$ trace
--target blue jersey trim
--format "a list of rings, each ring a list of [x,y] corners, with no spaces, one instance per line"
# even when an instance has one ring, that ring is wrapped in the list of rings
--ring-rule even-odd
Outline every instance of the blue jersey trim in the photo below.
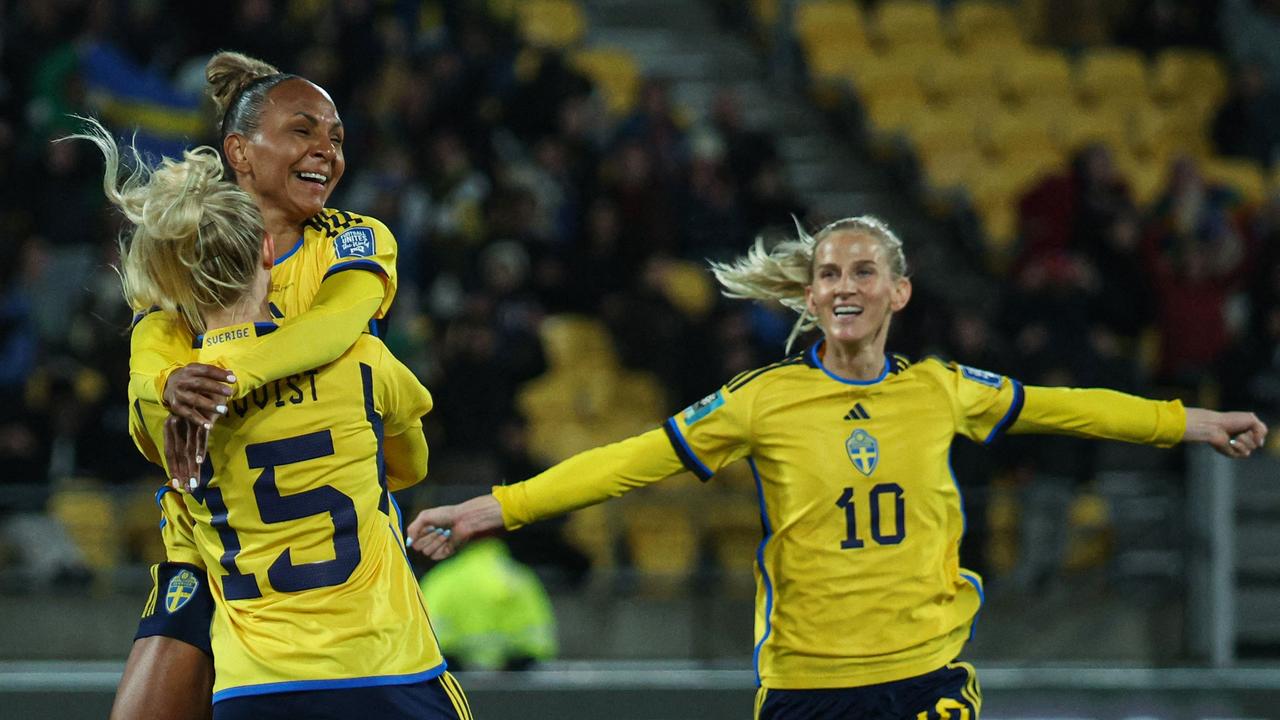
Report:
[[[444,673],[446,669],[445,662],[425,671],[404,675],[375,676],[338,679],[290,681],[243,686],[221,690],[213,694],[213,704],[231,698],[289,692],[298,692],[412,684],[435,679]]]
[[[820,369],[829,377],[844,384],[863,386],[876,384],[882,381],[888,376],[892,361],[886,353],[884,366],[879,376],[871,380],[857,380],[845,378],[835,374],[825,367],[818,354],[818,349],[826,340],[821,340],[810,347],[808,352],[810,364]]]
[[[377,412],[375,404],[373,371],[372,367],[364,363],[360,363],[360,369],[366,416],[376,440],[376,461],[379,485],[381,489],[381,496],[378,509],[385,514],[389,514],[388,502],[389,494],[387,484],[384,443],[384,423],[381,415]]]
[[[383,276],[387,274],[383,267],[376,262],[362,259],[339,263],[332,265],[322,278],[322,281],[335,274],[346,270],[357,269],[367,270]]]
[[[701,462],[678,429],[674,417],[665,420],[663,428],[677,455],[685,467],[703,481],[709,480],[714,474],[705,464]]]
[[[765,592],[765,630],[753,651],[753,666],[757,687],[762,686],[759,658],[763,646],[771,633],[771,617],[773,601],[773,594],[772,583],[766,568],[764,555],[767,544],[772,535],[771,525],[769,521],[762,480],[753,458],[748,457],[747,461],[755,481],[758,497],[763,536],[756,553],[756,560]]]
[[[1014,379],[1010,378],[1014,392],[1014,398],[1009,409],[1001,420],[993,429],[984,441],[984,445],[989,445],[1005,433],[1010,426],[1017,420],[1024,405],[1025,399],[1024,389],[1021,383]]]
[[[985,593],[982,584],[976,576],[962,572],[960,574],[962,578],[973,586],[977,592],[979,596],[980,607],[974,616],[970,626],[970,632],[968,638],[970,641],[974,637],[981,613],[981,608],[985,603]]]
[[[304,236],[300,236],[291,249],[287,251],[284,255],[277,256],[274,261],[274,265],[278,266],[290,258],[300,250],[304,241]]]
[[[162,516],[159,525],[159,529],[164,529],[167,524],[167,519],[163,513],[162,499],[164,495],[169,492],[176,492],[172,487],[166,484],[160,487],[155,494],[155,504],[162,510]]]

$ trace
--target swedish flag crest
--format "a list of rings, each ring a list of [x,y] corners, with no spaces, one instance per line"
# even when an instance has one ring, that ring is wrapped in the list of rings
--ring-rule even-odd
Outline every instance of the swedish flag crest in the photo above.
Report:
[[[846,449],[855,468],[865,476],[871,476],[878,464],[878,441],[864,429],[856,429],[846,441]]]
[[[165,597],[165,608],[170,615],[184,607],[194,595],[199,585],[199,581],[193,572],[184,569],[172,578],[168,584]]]

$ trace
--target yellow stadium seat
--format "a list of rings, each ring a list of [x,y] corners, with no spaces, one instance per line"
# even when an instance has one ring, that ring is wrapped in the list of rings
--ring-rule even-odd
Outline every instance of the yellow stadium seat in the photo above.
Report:
[[[1159,52],[1152,71],[1151,94],[1156,100],[1166,105],[1182,105],[1184,100],[1203,97],[1203,101],[1214,107],[1226,96],[1228,88],[1227,74],[1221,62],[1212,52],[1182,48],[1170,48]]]
[[[1201,167],[1203,175],[1207,180],[1234,188],[1247,203],[1259,203],[1266,199],[1267,191],[1267,181],[1262,169],[1253,161],[1233,158],[1213,157],[1202,160]]]
[[[94,482],[86,480],[73,480],[68,483],[68,487],[54,492],[48,502],[48,513],[64,528],[71,539],[83,554],[90,568],[99,573],[110,571],[119,565],[124,544],[123,530],[117,521],[115,504],[111,496]]]
[[[985,165],[982,155],[971,147],[957,147],[947,150],[940,150],[924,155],[922,159],[925,179],[930,188],[937,190],[945,190],[958,187],[965,187],[971,184],[979,177]]]
[[[618,535],[616,517],[617,508],[612,502],[580,509],[570,514],[564,528],[565,540],[581,551],[590,558],[592,568],[598,570],[610,570],[616,566],[615,550]]]
[[[1077,94],[1082,101],[1093,106],[1106,105],[1120,105],[1128,107],[1146,100],[1148,94],[1147,67],[1142,55],[1137,50],[1115,47],[1108,47],[1091,50],[1078,61],[1076,83]]]
[[[1125,154],[1116,154],[1115,159],[1117,167],[1127,182],[1132,199],[1140,207],[1147,207],[1157,200],[1164,188],[1167,172],[1167,164],[1163,159]]]
[[[1061,116],[1058,130],[1060,147],[1068,153],[1074,153],[1084,146],[1095,143],[1104,143],[1113,153],[1126,152],[1129,145],[1130,117],[1114,106],[1108,106],[1093,108],[1076,106]]]
[[[566,49],[577,45],[585,35],[587,24],[585,15],[581,7],[572,0],[525,0],[516,6],[517,25],[522,36],[532,45],[547,48]]]
[[[988,105],[998,98],[995,67],[986,56],[965,56],[949,54],[940,61],[922,67],[920,71],[920,83],[931,104],[938,106],[949,106],[955,102],[975,98]]]
[[[551,369],[578,368],[586,366],[611,368],[617,366],[617,359],[611,336],[602,321],[592,317],[566,314],[547,317],[540,326],[540,335]]]
[[[988,156],[997,159],[1010,155],[1025,155],[1035,153],[1043,154],[1057,151],[1058,145],[1055,135],[1055,128],[1045,117],[1039,114],[1004,110],[996,113],[980,126],[978,132],[981,148]]]
[[[916,116],[925,111],[925,102],[922,94],[913,95],[905,92],[900,95],[882,95],[864,103],[870,128],[874,133],[885,134],[895,134],[903,132],[912,123]]]
[[[664,503],[631,503],[623,512],[623,530],[632,565],[640,573],[643,586],[652,591],[665,592],[674,590],[690,577],[698,561],[698,536],[684,504]]]
[[[957,47],[964,53],[982,46],[995,47],[1019,46],[1024,43],[1023,34],[1017,17],[1013,9],[1008,3],[991,0],[968,0],[957,4],[951,9],[950,17],[953,36]]]
[[[605,102],[606,110],[615,117],[622,116],[630,112],[634,105],[641,78],[640,70],[631,54],[624,50],[613,48],[596,47],[575,51],[570,56],[570,62],[574,68],[591,78],[601,92]]]
[[[943,110],[918,113],[904,130],[920,155],[925,156],[948,151],[954,148],[974,148],[977,143],[977,130],[980,122],[978,114],[969,107],[961,105]]]
[[[1006,64],[997,75],[1002,97],[1008,102],[1016,105],[1034,102],[1034,98],[1041,96],[1070,96],[1072,92],[1072,69],[1065,57],[1059,51],[1047,50],[1039,50],[1025,55],[1018,62]]]
[[[805,46],[805,55],[810,83],[810,89],[816,101],[820,106],[829,108],[834,107],[859,71],[863,68],[875,62],[872,51],[864,46],[826,41],[813,41]]]
[[[921,45],[942,47],[945,43],[941,20],[936,3],[931,0],[884,0],[873,9],[875,34],[879,46],[884,49]]]
[[[812,40],[830,41],[853,45],[866,45],[866,30],[862,13],[858,6],[845,0],[817,0],[798,4],[795,9],[794,22],[794,32],[803,43]]]

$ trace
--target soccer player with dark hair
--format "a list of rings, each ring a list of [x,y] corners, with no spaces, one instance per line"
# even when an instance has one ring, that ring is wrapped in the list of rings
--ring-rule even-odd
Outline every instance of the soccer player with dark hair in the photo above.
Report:
[[[319,717],[424,718],[464,720],[471,717],[462,691],[446,670],[415,576],[405,556],[400,513],[390,492],[425,476],[428,452],[420,420],[433,406],[430,394],[378,339],[365,333],[333,362],[276,380],[228,403],[224,418],[210,430],[208,454],[201,467],[204,483],[184,494],[164,487],[160,495],[169,560],[185,564],[167,585],[162,606],[168,613],[196,599],[195,590],[205,581],[213,601],[213,626],[207,630],[214,658],[213,715],[214,719]],[[82,138],[95,142],[106,158],[106,193],[133,228],[122,244],[121,275],[127,296],[181,309],[172,320],[188,324],[201,362],[222,368],[226,352],[278,331],[269,300],[278,259],[273,238],[252,196],[223,177],[222,158],[211,148],[199,148],[152,171],[142,166],[117,186],[118,151],[111,136],[95,122]],[[138,400],[132,407],[131,428],[147,458],[160,465],[159,446],[178,442],[178,428],[189,421],[171,416],[159,402]]]
[[[1181,442],[1205,442],[1229,457],[1244,457],[1263,445],[1267,429],[1252,413],[1210,411],[1103,390],[1024,386],[1010,377],[933,359],[916,362],[884,352],[893,315],[908,304],[912,288],[900,239],[880,220],[865,216],[842,220],[766,251],[761,242],[736,262],[711,266],[728,297],[780,301],[800,313],[788,344],[804,329],[818,327],[823,337],[804,351],[738,377],[646,434],[579,454],[525,482],[493,488],[491,495],[421,512],[408,529],[416,549],[438,560],[473,536],[523,525],[603,501],[686,470],[705,480],[729,463],[746,458],[756,480],[764,536],[756,554],[755,667],[758,685],[755,714],[758,719],[978,717],[982,699],[974,668],[959,659],[983,598],[982,578],[960,566],[959,549],[964,523],[960,494],[947,459],[956,434],[988,444],[1004,433],[1055,433],[1166,446]]]

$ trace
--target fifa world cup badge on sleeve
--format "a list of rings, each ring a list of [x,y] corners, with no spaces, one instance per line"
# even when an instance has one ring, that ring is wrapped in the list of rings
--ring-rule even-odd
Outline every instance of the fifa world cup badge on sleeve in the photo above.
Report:
[[[199,581],[195,574],[188,570],[182,570],[169,581],[165,597],[165,609],[170,614],[174,614],[187,604],[194,595],[199,586]]]
[[[346,258],[369,257],[376,253],[375,236],[372,228],[364,227],[356,227],[348,230],[339,235],[335,240],[335,250],[337,258]]]
[[[686,425],[691,425],[704,418],[724,403],[722,391],[717,391],[690,406],[683,411],[683,418]]]
[[[966,366],[960,365],[960,369],[964,377],[975,382],[995,388],[1000,388],[1002,375],[995,373]]]

